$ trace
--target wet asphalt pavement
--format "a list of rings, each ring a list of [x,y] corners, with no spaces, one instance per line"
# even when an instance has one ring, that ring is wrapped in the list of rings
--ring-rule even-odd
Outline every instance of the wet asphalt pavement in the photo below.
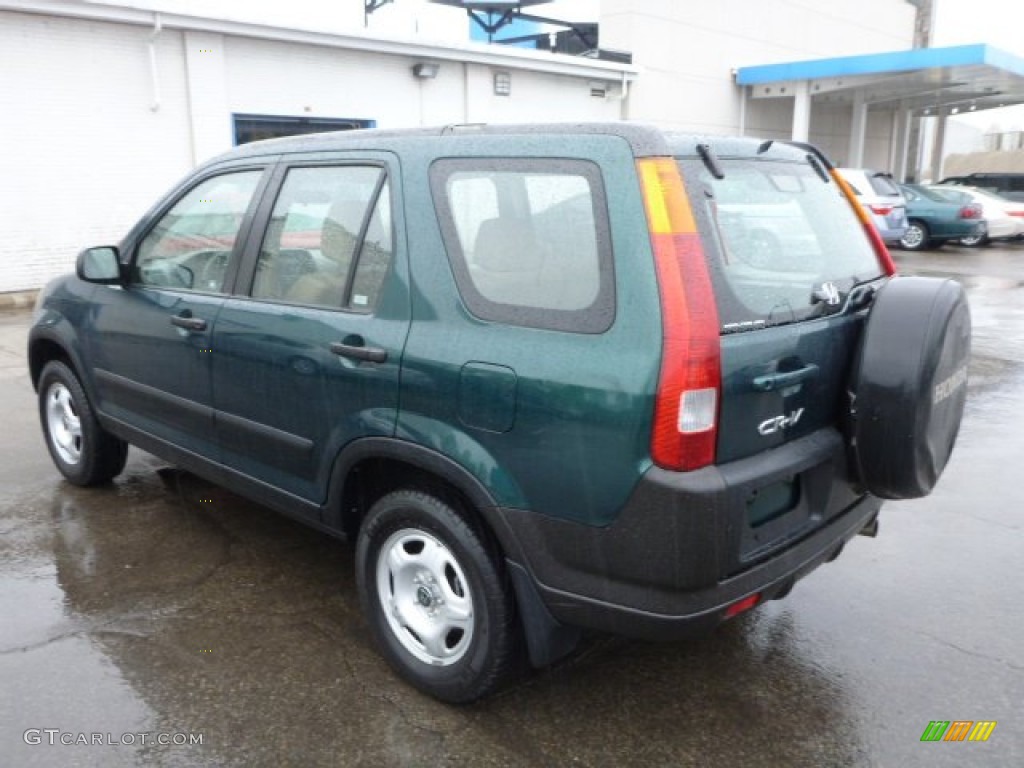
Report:
[[[62,481],[44,449],[24,358],[28,314],[0,315],[0,766],[837,766],[1024,766],[1024,509],[1020,503],[1024,448],[1024,244],[978,251],[948,247],[935,254],[894,253],[903,272],[954,276],[969,288],[975,332],[967,413],[955,454],[937,491],[927,499],[885,505],[878,539],[854,539],[840,558],[799,583],[789,597],[747,614],[700,641],[666,645],[590,637],[576,656],[472,707],[454,708],[436,703],[398,682],[375,651],[357,605],[351,548],[132,449],[127,472],[108,488],[83,491]],[[921,743],[921,736],[931,720],[990,720],[998,723],[987,743]],[[201,736],[202,745],[154,744],[160,733],[172,742]],[[60,744],[95,737],[103,744]]]

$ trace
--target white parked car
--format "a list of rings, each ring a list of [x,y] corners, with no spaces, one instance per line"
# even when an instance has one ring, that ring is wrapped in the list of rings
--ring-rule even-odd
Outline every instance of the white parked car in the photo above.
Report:
[[[968,194],[972,202],[982,205],[982,216],[988,224],[986,234],[977,235],[961,238],[960,243],[971,247],[984,245],[993,240],[1006,240],[1024,236],[1024,203],[1013,201],[996,194],[973,187],[957,185],[935,185],[928,188],[951,200],[958,193]]]

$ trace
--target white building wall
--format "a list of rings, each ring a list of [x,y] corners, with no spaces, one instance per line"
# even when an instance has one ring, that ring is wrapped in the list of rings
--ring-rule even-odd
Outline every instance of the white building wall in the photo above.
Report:
[[[225,39],[223,35],[205,32],[184,31],[184,69],[187,83],[191,139],[193,154],[192,160],[195,164],[214,156],[232,145],[233,133],[228,107],[227,85],[225,75]]]
[[[416,57],[202,31],[164,28],[155,38],[157,78],[151,74],[149,52],[152,27],[0,11],[0,92],[5,114],[1,122],[0,197],[4,235],[0,240],[0,293],[38,288],[50,278],[73,269],[75,256],[83,247],[117,242],[145,210],[191,167],[233,146],[233,114],[371,119],[386,128],[465,122],[502,122],[619,119],[622,104],[614,98],[593,98],[587,77],[517,69],[513,59],[507,67],[441,60],[436,79],[420,79],[411,74]],[[511,96],[493,94],[493,72],[508,71],[512,80]]]
[[[697,133],[734,134],[740,130],[740,89],[733,84],[733,72],[738,67],[906,49],[912,46],[915,9],[905,0],[822,1],[818,0],[719,0],[697,3],[686,0],[601,0],[601,46],[630,52],[643,73],[633,88],[629,101],[629,117]],[[745,131],[751,135],[779,138],[790,137],[792,99],[748,101]],[[812,109],[812,131],[817,113]]]
[[[140,27],[0,12],[0,99],[4,105],[0,126],[0,219],[3,235],[0,239],[0,292],[36,288],[51,277],[72,269],[76,253],[84,246],[116,242],[162,191],[192,167],[181,33],[164,31],[156,41],[160,99],[159,109],[153,110],[155,95],[150,68],[148,43],[151,30]]]
[[[227,38],[226,47],[228,107],[231,112],[322,117],[373,119],[380,128],[387,128],[467,122],[516,122],[572,120],[618,120],[621,106],[614,97],[596,98],[590,95],[589,79],[459,62],[440,62],[436,79],[413,78],[411,70],[418,60],[413,58],[341,50],[241,38]],[[497,71],[510,73],[511,95],[494,95],[493,75]]]

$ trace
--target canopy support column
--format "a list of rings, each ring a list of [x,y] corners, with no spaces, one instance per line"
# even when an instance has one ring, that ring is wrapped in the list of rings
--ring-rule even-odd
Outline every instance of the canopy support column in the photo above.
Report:
[[[935,122],[935,127],[933,137],[932,152],[930,172],[932,183],[937,183],[941,180],[943,155],[944,150],[946,127],[948,112],[948,107],[940,107]]]
[[[862,167],[864,163],[864,157],[865,139],[867,124],[868,106],[861,91],[857,90],[854,95],[850,133],[849,149],[847,163],[848,167]]]
[[[796,84],[794,97],[793,118],[791,138],[794,141],[805,142],[809,141],[809,134],[811,103],[811,98],[808,81],[801,81]]]

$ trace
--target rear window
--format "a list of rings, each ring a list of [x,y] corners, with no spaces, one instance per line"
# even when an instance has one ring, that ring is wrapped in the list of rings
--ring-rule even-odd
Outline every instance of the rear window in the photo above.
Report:
[[[912,200],[916,200],[922,198],[935,202],[944,203],[951,202],[935,192],[926,188],[919,187],[915,188],[903,187],[902,190],[906,198]],[[961,197],[967,197],[961,193],[956,193]]]
[[[868,174],[869,182],[876,193],[885,196],[900,196],[900,190],[893,180],[888,176],[876,173]]]
[[[855,284],[881,276],[882,268],[857,216],[835,182],[823,180],[808,163],[775,160],[721,159],[724,178],[716,179],[698,158],[679,158],[715,280],[724,332],[742,331],[799,321],[824,314],[830,307],[812,296],[831,282],[841,292],[849,291]]]
[[[964,192],[954,189],[944,189],[932,187],[928,190],[941,201],[963,204],[972,202],[970,195]]]

